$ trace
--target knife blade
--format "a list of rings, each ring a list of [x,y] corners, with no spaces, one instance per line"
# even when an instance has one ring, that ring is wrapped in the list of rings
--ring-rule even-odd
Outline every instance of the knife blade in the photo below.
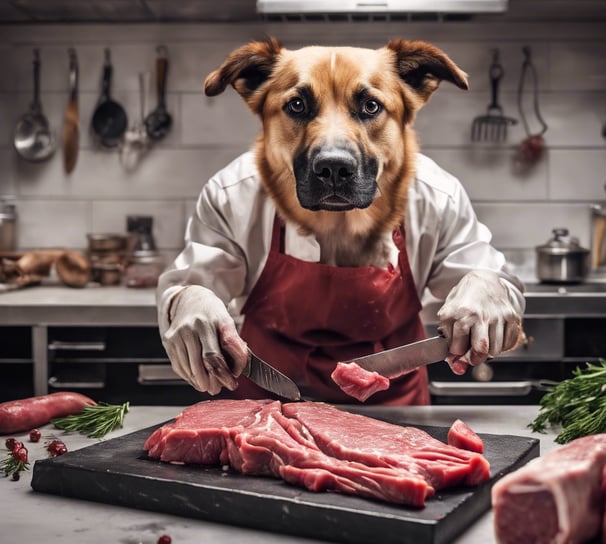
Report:
[[[344,363],[356,363],[363,369],[371,372],[375,371],[388,378],[393,379],[417,368],[436,362],[442,361],[449,355],[448,341],[442,336],[438,335],[434,337],[369,355],[347,361]]]
[[[247,363],[242,373],[242,375],[247,377],[256,384],[262,388],[282,397],[296,401],[301,400],[301,395],[297,386],[290,378],[279,371],[275,368],[258,357],[249,348]]]

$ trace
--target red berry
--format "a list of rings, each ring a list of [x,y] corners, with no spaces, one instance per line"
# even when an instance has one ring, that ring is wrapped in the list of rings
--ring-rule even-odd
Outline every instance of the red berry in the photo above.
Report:
[[[22,447],[15,447],[15,449],[13,449],[12,454],[13,458],[24,463],[28,463],[28,451],[25,447],[21,446]]]
[[[157,543],[158,544],[171,544],[172,540],[170,536],[166,535],[161,535],[158,540]]]
[[[11,451],[13,450],[17,441],[16,440],[16,439],[11,437],[11,438],[6,439],[5,444],[6,448]]]
[[[53,457],[65,454],[68,451],[66,445],[62,441],[58,440],[53,440],[47,447],[47,449]]]
[[[29,433],[29,438],[31,442],[35,442],[34,443],[39,441],[41,437],[41,432],[37,429],[32,429]]]

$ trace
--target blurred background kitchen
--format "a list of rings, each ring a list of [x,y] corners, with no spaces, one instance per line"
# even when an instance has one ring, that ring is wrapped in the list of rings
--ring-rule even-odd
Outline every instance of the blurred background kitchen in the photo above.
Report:
[[[150,353],[110,355],[89,345],[83,353],[51,344],[65,332],[72,343],[98,330],[107,350],[107,335],[126,336],[116,344],[141,345],[133,334],[153,327],[153,274],[181,250],[185,224],[206,179],[251,145],[259,124],[233,90],[215,99],[202,94],[203,79],[231,50],[249,40],[272,34],[292,49],[310,43],[378,47],[395,37],[430,40],[449,54],[470,76],[470,90],[465,93],[445,83],[420,113],[416,125],[423,151],[460,179],[470,195],[479,218],[493,231],[494,245],[507,255],[516,272],[532,286],[529,301],[529,350],[536,350],[544,338],[546,351],[518,354],[525,391],[536,388],[536,379],[560,377],[564,365],[606,355],[606,347],[597,340],[605,325],[606,135],[606,3],[602,0],[522,0],[496,1],[505,11],[485,14],[473,7],[459,14],[456,1],[423,2],[423,13],[407,8],[371,14],[352,11],[318,15],[303,12],[259,14],[254,0],[89,0],[0,0],[0,224],[3,254],[9,261],[27,252],[61,248],[84,254],[94,268],[86,288],[43,299],[44,285],[0,295],[0,337],[0,359],[22,372],[26,392],[73,386],[81,366],[69,361],[88,361],[93,373],[79,382],[106,390],[112,361],[131,361],[141,385],[141,364],[151,363],[148,376],[165,385],[175,378],[155,371],[168,366],[158,341]],[[34,60],[39,59],[39,102],[57,148],[42,150],[39,156],[17,152],[20,126],[34,99]],[[490,111],[511,119],[506,133],[481,132],[472,140],[472,122],[485,114],[492,101],[489,69],[496,60],[503,69],[496,98],[503,111]],[[129,285],[149,288],[134,302],[121,290],[123,305],[112,302],[109,293],[91,301],[88,287]],[[538,258],[548,239],[546,278],[551,282],[539,284]],[[110,99],[116,107],[103,110],[112,123],[92,128],[93,119]],[[474,377],[475,382],[512,381],[488,366],[488,374]],[[112,66],[109,96],[101,97],[104,66]],[[155,115],[156,133],[145,129],[143,121]],[[156,84],[165,82],[165,110]],[[64,383],[57,369],[71,369]],[[534,357],[538,371],[526,371]],[[555,228],[568,230],[554,238]],[[532,326],[545,330],[538,337]]]

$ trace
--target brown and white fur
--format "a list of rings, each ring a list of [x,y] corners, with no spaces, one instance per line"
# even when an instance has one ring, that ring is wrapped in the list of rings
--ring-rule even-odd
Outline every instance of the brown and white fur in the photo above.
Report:
[[[207,76],[204,87],[207,96],[220,95],[230,83],[263,123],[255,145],[257,166],[264,186],[284,219],[298,226],[301,232],[315,235],[321,247],[321,262],[338,266],[386,265],[388,259],[390,235],[405,217],[408,189],[415,172],[415,157],[418,147],[412,124],[417,111],[425,104],[443,79],[463,89],[468,88],[466,75],[441,50],[426,42],[395,39],[378,49],[311,46],[296,50],[284,49],[276,39],[269,38],[265,41],[252,42],[232,52],[220,67]]]

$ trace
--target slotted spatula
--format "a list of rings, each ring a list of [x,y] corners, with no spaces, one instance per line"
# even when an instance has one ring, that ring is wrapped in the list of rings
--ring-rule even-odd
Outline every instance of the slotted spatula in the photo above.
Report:
[[[471,137],[472,141],[499,142],[504,141],[507,137],[507,130],[508,126],[517,124],[517,120],[513,118],[505,116],[502,107],[498,101],[498,94],[500,82],[504,74],[503,68],[499,61],[499,49],[494,49],[493,58],[489,71],[489,75],[491,86],[491,102],[488,107],[486,114],[475,118],[472,124]]]

